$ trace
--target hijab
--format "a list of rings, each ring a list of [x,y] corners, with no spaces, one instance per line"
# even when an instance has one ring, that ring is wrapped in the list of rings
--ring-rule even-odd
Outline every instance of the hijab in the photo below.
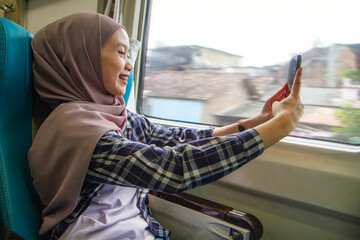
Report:
[[[122,132],[126,124],[126,111],[123,97],[110,95],[105,89],[102,82],[102,76],[101,53],[102,49],[116,31],[123,27],[112,19],[104,15],[93,13],[78,13],[63,18],[48,25],[37,33],[32,41],[33,57],[33,76],[34,86],[42,101],[48,103],[53,110],[38,130],[28,154],[31,174],[33,178],[33,183],[44,207],[42,214],[43,222],[39,234],[44,234],[70,214],[75,209],[92,155],[98,141],[105,132],[112,130]]]

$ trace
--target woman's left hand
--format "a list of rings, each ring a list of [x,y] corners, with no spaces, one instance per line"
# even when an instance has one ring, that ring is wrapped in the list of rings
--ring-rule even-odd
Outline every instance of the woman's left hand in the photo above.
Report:
[[[246,129],[255,127],[261,124],[266,122],[274,117],[272,110],[272,106],[275,101],[282,101],[286,96],[285,97],[286,90],[288,87],[286,82],[285,85],[277,92],[267,100],[258,114],[250,118],[243,121],[243,124]]]
[[[266,101],[262,108],[258,114],[250,118],[242,120],[241,123],[244,128],[244,129],[248,129],[253,128],[268,121],[274,117],[273,110],[272,112],[272,107],[273,103],[277,101],[279,102],[286,98],[285,93],[286,95],[286,90],[288,86],[286,82],[285,84],[282,88]],[[214,129],[213,134],[213,136],[222,136],[235,133],[239,131],[238,128],[238,123],[236,123],[225,126]]]

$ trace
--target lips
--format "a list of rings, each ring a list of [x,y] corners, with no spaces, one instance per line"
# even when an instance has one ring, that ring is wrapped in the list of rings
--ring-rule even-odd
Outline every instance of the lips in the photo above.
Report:
[[[120,79],[125,83],[127,83],[129,75],[119,75],[119,79]]]

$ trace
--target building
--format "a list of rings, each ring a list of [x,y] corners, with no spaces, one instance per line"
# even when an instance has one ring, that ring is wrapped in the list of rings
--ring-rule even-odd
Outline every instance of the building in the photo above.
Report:
[[[148,50],[149,53],[147,57],[148,59],[148,64],[147,68],[149,71],[158,70],[183,70],[206,69],[229,68],[237,67],[241,67],[242,56],[231,54],[226,52],[215,49],[194,45],[187,45],[185,46],[163,47]]]

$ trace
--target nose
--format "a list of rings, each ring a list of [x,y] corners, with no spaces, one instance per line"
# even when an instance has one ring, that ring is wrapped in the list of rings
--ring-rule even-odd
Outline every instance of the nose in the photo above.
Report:
[[[125,69],[130,72],[131,70],[132,72],[133,66],[128,58],[125,65]]]

